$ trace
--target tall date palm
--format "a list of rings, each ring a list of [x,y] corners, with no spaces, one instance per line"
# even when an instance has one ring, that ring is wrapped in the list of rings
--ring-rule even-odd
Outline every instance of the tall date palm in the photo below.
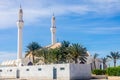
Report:
[[[34,64],[34,56],[37,54],[34,52],[42,47],[36,42],[32,42],[30,43],[29,43],[27,47],[27,52],[26,50],[27,54],[24,56],[26,57],[31,54],[32,56],[33,62]]]
[[[107,64],[106,63],[108,62],[108,58],[106,57],[102,57],[104,58],[100,58],[102,59],[103,69],[106,69],[107,68]]]
[[[114,67],[116,67],[116,62],[119,58],[120,60],[120,56],[119,52],[110,52],[110,55],[107,55],[108,58],[112,59],[114,63]]]
[[[71,58],[76,62],[74,63],[78,63],[78,59],[80,62],[84,62],[82,63],[86,62],[86,56],[87,52],[86,48],[85,48],[81,45],[77,43],[76,44],[72,44],[69,49],[70,49],[70,52],[73,57]]]
[[[99,55],[100,54],[95,53],[93,56],[93,61],[94,67],[96,70],[96,60]]]

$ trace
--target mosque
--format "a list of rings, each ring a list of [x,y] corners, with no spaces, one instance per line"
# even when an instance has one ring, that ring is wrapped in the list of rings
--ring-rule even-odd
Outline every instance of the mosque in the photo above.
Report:
[[[23,16],[23,11],[21,7],[22,6],[20,6],[18,18],[17,24],[18,30],[18,39],[17,56],[17,60],[15,60],[5,61],[1,63],[0,72],[0,78],[14,78],[29,79],[33,78],[33,80],[51,80],[55,79],[60,80],[68,80],[75,79],[79,79],[83,78],[81,79],[87,78],[88,80],[91,76],[91,67],[90,63],[92,63],[92,59],[89,53],[88,52],[88,57],[87,64],[73,64],[75,63],[59,64],[41,65],[27,66],[32,59],[28,58],[31,56],[29,55],[28,57],[24,58],[22,58],[22,30],[24,25]],[[45,46],[48,48],[53,48],[53,49],[57,47],[61,46],[61,43],[57,43],[56,40],[56,30],[55,17],[53,14],[51,21],[51,29],[50,27],[51,35],[51,45]],[[100,64],[101,63],[97,62],[97,66],[95,67],[99,68]],[[37,74],[39,75],[36,75]]]
[[[23,16],[23,11],[20,5],[19,13],[17,14],[19,14],[18,17],[17,25],[18,29],[18,40],[17,55],[17,60],[11,60],[2,62],[2,64],[0,65],[5,66],[17,66],[26,65],[30,62],[32,62],[32,61],[31,57],[33,56],[29,55],[25,58],[22,58],[22,29],[24,25]],[[51,32],[51,45],[45,46],[48,48],[55,48],[61,46],[61,43],[57,43],[56,40],[56,31],[55,18],[54,13],[51,20],[51,26],[50,30]]]

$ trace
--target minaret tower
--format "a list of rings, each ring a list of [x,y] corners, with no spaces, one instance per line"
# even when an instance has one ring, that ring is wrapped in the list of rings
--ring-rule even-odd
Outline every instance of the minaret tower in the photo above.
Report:
[[[51,20],[51,26],[50,31],[51,29],[51,41],[52,45],[56,43],[56,27],[55,22],[55,18],[54,13]]]
[[[18,15],[19,13],[18,18],[17,24],[18,30],[18,46],[17,49],[18,47],[17,52],[17,65],[22,65],[22,29],[24,24],[23,17],[23,11],[21,7],[21,4],[20,7],[19,11]]]

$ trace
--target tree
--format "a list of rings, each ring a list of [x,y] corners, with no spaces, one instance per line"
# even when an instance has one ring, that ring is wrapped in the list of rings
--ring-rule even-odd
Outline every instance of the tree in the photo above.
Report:
[[[61,44],[61,46],[57,48],[53,49],[42,48],[38,50],[37,51],[37,57],[43,57],[44,59],[44,63],[62,63],[66,62],[66,57],[68,53],[67,52],[67,47],[69,47],[69,43],[70,45],[69,41],[62,41]]]
[[[69,53],[68,47],[69,49],[70,43],[69,41],[62,41],[61,47],[59,49],[58,53],[60,58],[59,62],[62,63],[66,63],[67,62],[67,58]]]
[[[70,51],[70,55],[72,55],[72,59],[76,62],[74,63],[78,63],[78,60],[83,63],[85,63],[87,58],[86,57],[87,52],[86,48],[85,48],[81,45],[77,43],[76,44],[72,44],[69,49]]]
[[[59,63],[60,62],[61,54],[59,51],[59,48],[52,49],[44,48],[40,48],[42,49],[37,50],[37,55],[35,56],[40,57],[41,57],[45,60],[43,60],[45,64],[54,63]]]
[[[62,41],[61,47],[63,48],[68,47],[70,46],[70,42],[68,41],[64,41],[66,40]]]
[[[93,56],[93,61],[94,67],[96,70],[96,60],[99,55],[100,54],[95,53]]]
[[[106,69],[107,67],[106,63],[108,62],[108,58],[106,57],[102,58],[100,59],[102,59],[103,69]]]
[[[61,54],[59,50],[59,48],[54,48],[56,49],[49,49],[49,62],[52,63],[59,63],[60,62]]]
[[[48,49],[46,48],[42,48],[38,50],[37,51],[36,56],[39,57],[43,57],[45,59],[43,60],[46,65],[48,62],[48,56],[49,58],[48,53]]]
[[[116,67],[116,63],[117,59],[120,59],[120,55],[119,52],[110,52],[110,55],[107,55],[108,58],[112,59],[114,63],[114,67]]]
[[[38,57],[38,59],[45,61],[43,62],[47,64],[52,63],[71,63],[73,62],[78,63],[78,59],[80,62],[81,63],[85,63],[87,58],[86,59],[87,53],[87,52],[86,48],[81,45],[77,43],[78,44],[73,44],[71,45],[69,41],[62,41],[61,44],[61,46],[54,49],[46,48],[40,48],[42,47],[37,44],[38,43],[34,43],[34,42],[29,44],[27,47],[27,50],[28,54],[27,52],[26,56],[30,54],[32,54],[33,58],[33,62],[34,60],[34,56]],[[37,63],[39,60],[36,60]]]
[[[24,56],[27,57],[28,55],[32,55],[33,62],[34,64],[34,58],[36,54],[36,50],[40,49],[42,47],[36,42],[33,42],[29,43],[27,47],[27,52],[26,50],[27,54]]]

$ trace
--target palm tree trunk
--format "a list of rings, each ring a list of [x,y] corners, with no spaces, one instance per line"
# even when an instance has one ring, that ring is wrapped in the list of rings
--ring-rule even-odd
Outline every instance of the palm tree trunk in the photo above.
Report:
[[[96,69],[96,64],[94,59],[94,69]]]
[[[103,63],[103,69],[106,69],[106,65],[107,64]]]
[[[78,63],[77,59],[75,59],[75,63]]]
[[[92,63],[90,63],[91,68],[91,72],[93,70]]]
[[[78,63],[78,59],[79,58],[75,57],[75,63]]]
[[[116,59],[114,59],[114,67],[116,67]]]
[[[33,65],[34,63],[34,55],[33,57]]]

